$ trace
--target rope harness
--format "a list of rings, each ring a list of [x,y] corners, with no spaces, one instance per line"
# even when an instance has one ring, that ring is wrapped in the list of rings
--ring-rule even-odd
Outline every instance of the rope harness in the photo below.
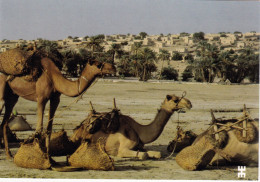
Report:
[[[177,136],[176,141],[174,145],[173,150],[170,155],[165,158],[166,159],[170,158],[174,153],[177,145],[177,142],[180,137],[179,132],[180,128],[179,124],[180,126],[179,117],[180,112],[181,114],[181,109],[177,111],[178,115],[177,124],[176,130],[177,128]],[[182,94],[181,98],[179,100],[176,105],[177,107],[178,105],[182,99],[186,96],[186,92],[185,90]]]

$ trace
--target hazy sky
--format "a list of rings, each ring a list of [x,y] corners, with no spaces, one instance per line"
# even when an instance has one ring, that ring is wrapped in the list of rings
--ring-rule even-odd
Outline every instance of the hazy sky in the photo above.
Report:
[[[143,31],[151,35],[163,33],[164,34],[186,32],[190,33],[202,31],[206,33],[230,32],[239,31],[244,32],[255,31],[260,32],[260,1],[236,1],[186,0],[0,0],[0,40],[5,39],[24,39],[28,40],[40,38],[55,40],[67,38],[69,35],[81,37],[86,35],[107,34],[126,34],[128,33],[137,34]]]

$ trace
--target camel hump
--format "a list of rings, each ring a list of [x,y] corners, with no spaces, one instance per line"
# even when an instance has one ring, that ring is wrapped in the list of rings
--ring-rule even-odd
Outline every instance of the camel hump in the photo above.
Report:
[[[105,133],[113,133],[117,132],[120,126],[120,120],[119,122],[120,114],[118,111],[114,110],[110,111],[112,112],[103,113],[96,119],[92,121],[91,120],[93,128],[90,128],[91,133],[94,133],[100,130],[101,130]]]
[[[72,136],[70,137],[71,141],[79,141],[87,138],[99,131],[101,131],[108,134],[110,133],[114,133],[118,131],[120,126],[120,118],[122,115],[117,111],[113,110],[110,112],[99,113],[97,112],[91,112],[83,122],[78,126],[74,129],[74,132]]]
[[[88,132],[91,134],[93,134],[101,130],[106,133],[113,133],[117,132],[120,126],[120,120],[119,122],[120,117],[120,113],[118,111],[114,110],[110,111],[112,112],[98,113],[91,113],[89,117],[88,116],[85,122],[84,122],[88,127]]]

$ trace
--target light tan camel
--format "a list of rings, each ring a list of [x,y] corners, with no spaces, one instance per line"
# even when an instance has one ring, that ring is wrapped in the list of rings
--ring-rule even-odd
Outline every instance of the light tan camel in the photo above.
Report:
[[[258,135],[259,133],[259,123],[254,120],[250,119],[249,118],[246,125],[247,125],[246,137],[242,138],[242,131],[238,129],[232,128],[231,129],[227,131],[228,139],[228,141],[225,147],[217,151],[210,163],[210,165],[217,165],[234,164],[252,166],[258,166],[259,141]],[[245,107],[244,108],[244,117],[249,117]],[[216,120],[212,112],[212,120]],[[228,124],[232,125],[233,121],[226,124]],[[239,124],[241,125],[236,125],[241,127],[242,123]],[[195,139],[194,143],[198,142]],[[237,121],[237,119],[234,120]]]
[[[142,145],[150,143],[156,140],[161,134],[164,128],[174,111],[177,111],[181,109],[189,109],[192,107],[191,102],[187,99],[182,97],[178,97],[174,95],[167,95],[166,98],[162,104],[160,109],[154,119],[150,124],[146,125],[142,125],[136,122],[135,120],[128,116],[120,114],[118,116],[119,126],[118,130],[112,133],[109,133],[102,130],[99,130],[93,134],[85,133],[81,130],[82,131],[75,131],[73,136],[70,139],[74,142],[87,138],[94,143],[103,138],[105,139],[105,148],[106,152],[110,155],[121,157],[126,157],[144,159],[148,157],[156,158],[160,158],[161,156],[160,152],[150,151],[145,152]]]
[[[86,90],[92,84],[96,77],[105,74],[114,74],[116,70],[114,66],[108,63],[103,63],[96,61],[89,61],[86,65],[79,79],[75,81],[71,81],[63,77],[59,70],[52,61],[48,58],[42,58],[41,61],[43,72],[37,81],[29,82],[19,77],[15,77],[14,79],[10,80],[6,83],[7,76],[2,74],[0,77],[0,102],[2,102],[1,108],[5,107],[5,112],[3,120],[1,127],[3,127],[4,135],[4,139],[7,157],[11,159],[11,154],[8,147],[8,142],[6,136],[6,130],[8,123],[9,118],[13,108],[17,102],[19,97],[22,97],[28,100],[37,102],[37,106],[38,118],[37,123],[36,132],[42,132],[43,128],[43,117],[46,104],[49,99],[50,103],[49,117],[48,121],[47,130],[48,136],[46,142],[47,154],[49,150],[49,140],[52,129],[53,118],[56,110],[60,101],[60,95],[63,94],[67,96],[73,97],[78,96]]]
[[[228,165],[230,164],[235,165],[258,166],[258,158],[259,144],[258,139],[259,127],[257,122],[249,118],[246,113],[244,117],[236,119],[219,120],[214,117],[213,112],[212,114],[213,125],[211,126],[204,132],[199,135],[198,136],[191,146],[184,148],[181,152],[176,155],[176,161],[183,169],[188,170],[197,170],[204,169],[208,165]],[[247,123],[242,125],[241,121],[246,121],[245,120],[246,117]],[[246,135],[243,136],[243,131],[246,131]]]

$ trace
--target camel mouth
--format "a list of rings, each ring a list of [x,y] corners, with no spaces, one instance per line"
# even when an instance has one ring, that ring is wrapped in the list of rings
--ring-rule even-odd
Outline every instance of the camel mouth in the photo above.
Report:
[[[182,113],[186,113],[187,111],[191,110],[192,106],[193,105],[189,104],[187,105],[186,105],[182,107],[178,108],[178,112]]]
[[[110,76],[116,75],[116,69],[112,70],[108,70],[101,73],[101,75]]]
[[[177,112],[181,113],[185,113],[191,109],[191,108],[184,107],[177,110],[179,111]]]
[[[111,73],[104,73],[100,75],[102,76],[109,77],[114,75],[116,73],[113,72],[109,72]]]

